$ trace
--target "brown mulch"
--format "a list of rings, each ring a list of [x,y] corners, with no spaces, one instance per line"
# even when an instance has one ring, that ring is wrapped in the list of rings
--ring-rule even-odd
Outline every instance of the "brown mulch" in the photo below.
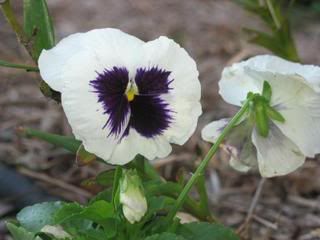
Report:
[[[54,20],[58,40],[74,32],[86,31],[94,28],[111,27],[119,28],[144,40],[151,40],[161,35],[168,35],[183,45],[198,63],[203,90],[202,101],[204,113],[199,122],[198,130],[184,147],[176,147],[174,152],[167,158],[156,162],[157,167],[166,178],[172,179],[178,169],[185,168],[187,173],[193,169],[192,165],[200,159],[195,153],[208,151],[209,145],[200,140],[200,130],[209,121],[231,115],[235,109],[222,101],[218,94],[217,82],[224,66],[231,63],[266,51],[246,44],[241,30],[242,26],[260,26],[257,20],[230,1],[226,0],[99,0],[83,1],[47,0]],[[104,168],[99,164],[79,168],[75,163],[75,157],[46,143],[36,140],[18,138],[15,129],[19,126],[27,126],[54,133],[70,135],[71,131],[60,106],[42,96],[38,88],[38,74],[0,67],[0,161],[16,168],[52,194],[64,199],[84,202],[95,190],[82,188],[80,184],[83,180],[91,177]],[[268,179],[264,185],[261,197],[251,222],[243,232],[249,239],[300,240],[311,240],[320,239],[320,160],[310,158],[302,168],[288,176]],[[236,229],[244,223],[252,198],[260,179],[259,174],[241,174],[231,169],[221,154],[212,161],[207,172],[207,184],[213,210],[222,222]],[[304,19],[295,30],[295,35],[301,57],[305,63],[320,64],[320,41],[320,22]],[[25,52],[17,43],[14,36],[0,13],[0,59],[21,63],[31,63]],[[11,200],[0,198],[0,239],[5,239],[4,221],[18,210],[13,207]],[[21,15],[20,1],[16,0],[17,10]]]

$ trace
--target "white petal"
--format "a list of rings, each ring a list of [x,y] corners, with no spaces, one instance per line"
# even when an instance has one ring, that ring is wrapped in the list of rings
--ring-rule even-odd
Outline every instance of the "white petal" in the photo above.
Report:
[[[203,128],[201,133],[202,139],[209,142],[214,143],[221,134],[222,131],[227,125],[230,120],[230,118],[225,118],[217,121],[214,121],[210,123]]]
[[[271,177],[276,176],[285,175],[294,171],[303,164],[305,160],[305,156],[301,153],[297,145],[284,135],[275,125],[271,125],[268,137],[266,138],[260,136],[256,129],[253,131],[252,138],[253,142],[256,147],[258,155],[258,163],[260,172],[263,177]]]
[[[276,56],[268,55],[261,55],[249,59],[246,63],[246,65],[253,69],[260,71],[265,71],[284,74],[293,75],[297,74],[301,76],[308,82],[312,84],[317,91],[320,91],[320,67],[312,65],[303,65],[299,63],[291,62]]]
[[[173,114],[174,119],[169,128],[163,134],[169,142],[177,144],[182,145],[190,138],[196,129],[199,117],[202,113],[202,108],[200,102],[196,101],[187,100],[182,102],[182,99],[168,100],[168,98],[165,98],[170,105],[170,109],[172,109],[174,113]]]
[[[262,85],[261,81],[257,81],[247,74],[246,69],[247,61],[234,64],[230,67],[225,68],[223,71],[222,76],[219,82],[219,93],[225,101],[229,103],[234,105],[241,106],[241,104],[246,99],[248,92],[260,93],[262,89]]]
[[[275,74],[268,72],[260,72],[249,70],[250,75],[256,78],[265,79],[269,82],[272,88],[272,95],[271,104],[282,114],[285,119],[285,123],[281,123],[276,121],[274,123],[280,128],[282,132],[296,144],[297,144],[303,154],[309,157],[314,157],[315,154],[320,153],[320,94],[315,92],[315,91],[300,75],[291,75]]]
[[[49,50],[43,50],[39,59],[39,67],[42,78],[56,91],[62,91],[64,84],[64,77],[63,72],[65,68],[65,64],[71,59],[74,59],[77,54],[83,52],[88,51],[92,53],[94,58],[105,68],[116,66],[126,66],[129,71],[133,69],[137,58],[139,59],[141,51],[141,47],[144,42],[136,38],[117,29],[108,28],[106,29],[98,29],[83,33],[77,33],[69,36],[62,40],[53,48]],[[74,68],[81,68],[86,66],[85,65],[81,66],[74,66]]]
[[[227,143],[221,145],[222,149],[229,154],[230,158],[230,165],[235,169],[242,172],[246,172],[253,168],[257,166],[256,152],[254,147],[251,141],[251,134],[252,128],[247,122],[243,121],[236,126],[231,133],[227,136],[225,142]],[[222,131],[228,123],[230,119],[226,118],[227,119],[222,119],[213,122],[204,127],[202,131],[202,138],[207,141],[214,143],[220,135]]]
[[[242,172],[246,172],[252,169],[257,168],[257,159],[256,154],[257,156],[256,150],[252,142],[251,135],[253,127],[249,121],[243,121],[235,127],[232,132],[227,135],[226,143],[223,147],[224,150],[230,154],[230,165],[235,169]]]
[[[282,109],[280,112],[286,120],[284,124],[277,122],[274,123],[281,129],[283,133],[299,146],[299,147],[304,154],[309,157],[313,157],[320,152],[320,107],[319,105],[320,101],[320,97],[316,97],[313,102],[310,98],[310,106],[307,102],[304,106],[292,105]]]
[[[236,154],[231,154],[230,157],[229,163],[231,167],[240,172],[247,172],[253,168],[252,163],[256,164],[257,163],[257,159],[254,153],[250,153],[246,159],[236,157],[235,158]]]
[[[222,74],[222,77],[219,83],[220,90],[219,92],[225,101],[231,104],[237,105],[241,105],[241,101],[245,100],[248,91],[260,93],[262,89],[262,83],[248,74],[245,68],[260,72],[269,72],[274,74],[293,75],[301,75],[316,91],[320,92],[320,67],[311,65],[303,65],[298,63],[290,62],[275,56],[267,55],[262,55],[254,57],[242,62],[234,64],[230,67],[225,68]]]
[[[198,119],[202,112],[201,106],[199,102],[201,95],[201,88],[198,76],[198,70],[195,62],[188,54],[185,50],[172,40],[165,37],[161,37],[157,39],[149,42],[144,45],[144,55],[141,64],[146,67],[151,66],[157,66],[167,71],[171,71],[170,78],[175,80],[170,85],[172,89],[169,94],[163,95],[161,96],[166,102],[170,104],[170,107],[173,111],[174,122],[164,134],[170,142],[182,145],[187,141],[194,131],[196,127]]]
[[[80,45],[83,34],[81,33],[77,33],[69,36],[63,39],[53,48],[49,50],[43,50],[39,58],[38,63],[41,77],[48,83],[50,87],[57,91],[62,91],[63,85],[63,79],[61,73],[66,62],[75,55],[81,51]]]
[[[99,103],[96,95],[91,88],[89,81],[96,78],[97,74],[96,71],[98,63],[91,53],[87,52],[81,52],[67,62],[65,66],[66,69],[63,74],[65,85],[62,92],[62,105],[68,120],[72,128],[74,134],[76,138],[82,141],[85,148],[88,151],[95,154],[106,161],[108,160],[118,140],[113,137],[108,137],[109,133],[107,128],[103,129],[103,127],[107,121],[109,116],[105,114],[102,104]],[[75,66],[83,66],[78,68]]]
[[[113,164],[117,164],[122,165],[127,163],[131,161],[138,153],[150,160],[154,160],[156,158],[163,158],[169,155],[172,150],[170,143],[162,136],[158,136],[153,138],[146,138],[137,133],[135,129],[130,129],[129,135],[127,137],[123,138],[121,142],[117,145],[110,158],[109,162]]]

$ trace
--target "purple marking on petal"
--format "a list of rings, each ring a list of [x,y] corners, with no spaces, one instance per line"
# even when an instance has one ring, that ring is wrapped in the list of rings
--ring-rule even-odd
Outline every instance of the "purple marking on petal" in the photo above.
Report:
[[[167,93],[173,88],[168,87],[173,80],[168,79],[171,72],[156,67],[146,68],[138,68],[136,72],[135,81],[138,91],[138,95],[135,95],[132,101],[128,101],[126,94],[127,87],[129,82],[129,74],[127,69],[123,67],[114,67],[110,70],[105,70],[97,76],[95,80],[90,81],[90,85],[94,88],[94,92],[97,93],[99,103],[103,104],[104,113],[110,115],[102,129],[107,127],[110,131],[109,135],[116,135],[120,140],[124,137],[129,134],[130,128],[134,128],[138,133],[147,138],[151,138],[161,134],[169,127],[173,120],[173,112],[168,105],[160,96]],[[127,118],[130,113],[129,123],[124,131],[124,129]]]
[[[160,67],[154,66],[156,67],[146,68],[138,68],[136,72],[135,81],[139,91],[139,95],[149,96],[152,95],[158,95],[168,93],[171,88],[169,86],[173,79],[171,81],[169,78],[169,74],[170,76],[171,72],[158,68]]]
[[[275,105],[274,104],[273,108],[278,111],[285,110],[287,109],[287,105],[286,107],[283,103],[279,103]]]
[[[130,111],[130,106],[125,94],[126,89],[129,81],[129,74],[127,69],[123,67],[114,67],[110,70],[104,70],[101,74],[100,72],[95,80],[90,81],[90,85],[94,88],[93,92],[97,93],[98,97],[98,102],[103,104],[104,113],[109,115],[109,117],[106,121],[106,124],[102,128],[108,127],[110,131],[108,136],[113,135],[118,136],[121,134],[126,121],[127,116]]]
[[[169,108],[169,104],[168,104],[158,96],[139,96],[138,94],[130,104],[131,108],[131,116],[130,120],[129,125],[133,128],[140,134],[145,137],[150,138],[154,137],[154,136],[162,134],[170,125],[173,119],[172,112]]]

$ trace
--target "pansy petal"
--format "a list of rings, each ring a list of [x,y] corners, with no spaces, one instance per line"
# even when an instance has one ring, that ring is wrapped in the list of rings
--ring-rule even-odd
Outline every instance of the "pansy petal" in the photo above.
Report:
[[[223,130],[227,125],[230,120],[230,118],[224,118],[210,123],[203,128],[201,132],[202,139],[209,142],[214,143],[221,134],[221,133]]]
[[[230,165],[235,169],[242,172],[246,172],[253,168],[257,167],[256,151],[251,141],[251,137],[250,133],[252,129],[247,122],[243,121],[236,126],[231,133],[227,136],[225,141],[226,143],[221,145],[222,149],[230,156]],[[214,143],[221,134],[222,130],[226,127],[230,119],[229,118],[225,118],[211,123],[204,127],[202,131],[202,138],[206,141]]]
[[[243,62],[237,63],[229,67],[226,67],[223,71],[222,76],[219,82],[219,93],[225,101],[229,103],[234,105],[241,106],[243,101],[247,98],[247,94],[250,92],[256,93],[260,93],[262,89],[262,85],[261,81],[256,81],[247,74],[246,70],[246,66],[247,62]]]
[[[70,35],[62,40],[53,48],[49,50],[43,50],[39,58],[39,67],[42,78],[56,91],[62,91],[64,84],[64,79],[63,70],[65,65],[69,60],[74,58],[79,53],[87,51],[91,52],[99,64],[99,69],[104,68],[111,68],[118,65],[119,67],[126,66],[129,70],[133,70],[135,66],[134,65],[137,60],[140,56],[141,51],[141,47],[144,42],[134,37],[119,30],[110,28],[105,29],[98,29],[83,33],[78,33]],[[75,66],[73,67],[81,68],[86,66]]]
[[[246,138],[244,139],[233,139],[236,141],[229,141],[231,142],[224,145],[223,145],[222,149],[229,154],[230,158],[229,160],[230,166],[237,170],[241,172],[247,172],[252,169],[256,169],[258,164],[256,154],[257,156],[256,150],[250,138]]]
[[[150,160],[154,160],[156,158],[162,158],[167,156],[172,150],[170,143],[162,136],[158,136],[151,138],[146,138],[142,136],[134,129],[130,129],[128,136],[124,137],[121,142],[117,145],[110,158],[110,163],[114,164],[118,164],[122,165],[127,163],[134,159],[137,154],[140,154]]]
[[[161,97],[169,106],[173,113],[172,115],[173,119],[172,123],[168,129],[164,133],[164,134],[170,142],[182,145],[186,142],[194,131],[196,127],[198,119],[202,112],[200,101],[201,90],[200,83],[198,79],[198,73],[195,61],[191,58],[185,50],[172,40],[165,37],[161,37],[153,41],[146,43],[144,47],[144,55],[142,63],[142,67],[158,67],[166,71],[170,72],[169,79],[171,81],[169,85],[170,91],[166,94],[162,94]]]
[[[258,163],[260,174],[264,177],[269,177],[285,175],[292,172],[302,165],[305,161],[305,157],[300,151],[297,145],[288,138],[281,132],[277,126],[271,124],[268,136],[267,138],[260,136],[256,129],[253,131],[252,138],[253,142],[256,147],[257,151]]]
[[[81,52],[67,62],[65,66],[64,76],[65,84],[62,93],[62,104],[68,120],[72,128],[74,134],[76,138],[82,141],[86,150],[94,154],[107,161],[119,139],[115,138],[115,136],[110,136],[110,130],[105,128],[104,127],[109,119],[109,115],[105,111],[102,104],[98,102],[98,97],[94,89],[90,84],[90,80],[95,79],[98,75],[95,71],[98,63],[93,54],[89,52]],[[128,123],[130,114],[128,114],[125,125],[122,131],[124,131]],[[75,67],[77,66],[86,66],[84,67]]]
[[[275,120],[274,122],[286,136],[292,140],[296,144],[297,144],[303,154],[309,157],[314,157],[314,155],[320,152],[320,94],[315,92],[315,91],[300,75],[294,75],[274,74],[270,72],[260,72],[250,69],[248,71],[251,76],[257,79],[267,79],[272,88],[272,94],[271,103],[274,108],[281,113],[285,120],[284,124]],[[287,84],[289,80],[291,84]]]
[[[183,48],[178,44],[172,40],[166,37],[162,36],[152,41],[148,42],[144,45],[144,52],[143,59],[141,63],[143,67],[153,67],[157,66],[160,68],[170,72],[169,78],[174,80],[169,84],[172,89],[171,93],[176,96],[194,100],[199,102],[201,94],[201,87],[198,78],[199,73],[195,62]]]
[[[246,65],[252,69],[260,71],[266,71],[274,73],[278,73],[286,75],[299,75],[303,77],[306,81],[313,85],[315,90],[320,91],[320,67],[313,65],[303,65],[299,63],[291,62],[276,56],[270,55],[262,55],[253,57],[246,61]]]
[[[226,144],[222,146],[224,150],[229,153],[230,157],[230,165],[235,169],[242,172],[246,172],[257,167],[256,149],[252,142],[251,134],[253,127],[250,122],[245,120],[236,125],[233,130],[227,135],[226,140]]]
[[[257,164],[257,159],[254,152],[250,153],[249,153],[247,158],[242,158],[236,157],[235,158],[236,154],[231,154],[230,157],[229,163],[231,167],[240,172],[247,172],[253,168],[252,163]],[[232,151],[230,148],[229,151],[231,150]]]
[[[83,33],[77,33],[69,36],[61,40],[53,49],[47,50],[42,51],[38,61],[40,72],[42,79],[46,81],[51,88],[57,91],[61,92],[64,84],[62,83],[64,82],[62,73],[64,65],[68,60],[81,51],[80,45]]]

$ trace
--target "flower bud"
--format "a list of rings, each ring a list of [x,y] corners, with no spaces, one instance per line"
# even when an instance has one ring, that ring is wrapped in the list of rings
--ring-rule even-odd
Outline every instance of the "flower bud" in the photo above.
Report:
[[[124,170],[122,177],[120,181],[120,202],[122,206],[123,213],[126,219],[132,224],[141,220],[141,219],[145,214],[147,210],[147,202],[145,197],[143,188],[141,180],[137,174],[136,170]]]

